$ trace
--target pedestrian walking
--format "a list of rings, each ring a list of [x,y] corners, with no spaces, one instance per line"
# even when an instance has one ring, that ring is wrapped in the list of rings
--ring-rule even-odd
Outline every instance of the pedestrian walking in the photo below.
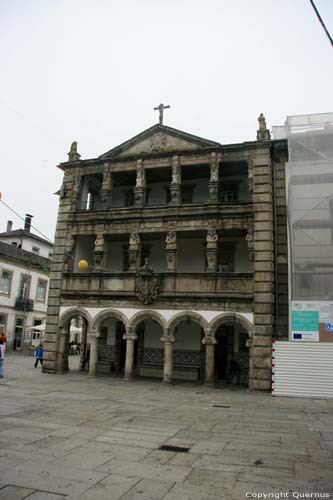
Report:
[[[36,360],[34,366],[36,368],[37,368],[38,362],[39,360],[41,365],[44,363],[42,363],[43,355],[43,346],[41,342],[37,347],[35,352],[35,356]]]
[[[3,366],[5,354],[5,345],[2,339],[0,337],[0,378],[3,378]]]

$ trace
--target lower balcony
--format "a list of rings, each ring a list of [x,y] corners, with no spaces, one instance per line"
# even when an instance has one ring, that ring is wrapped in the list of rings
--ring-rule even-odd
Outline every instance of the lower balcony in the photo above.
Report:
[[[253,273],[162,273],[154,275],[153,280],[145,282],[141,280],[139,274],[129,272],[125,273],[117,273],[65,274],[61,295],[73,297],[88,297],[95,296],[115,297],[121,299],[133,299],[137,297],[141,287],[144,291],[148,291],[155,286],[156,292],[154,299],[198,298],[203,299],[215,298],[244,299],[251,302],[253,295]]]

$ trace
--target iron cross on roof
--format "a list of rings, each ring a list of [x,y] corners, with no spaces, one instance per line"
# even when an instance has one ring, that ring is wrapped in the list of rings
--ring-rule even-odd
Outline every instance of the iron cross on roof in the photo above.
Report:
[[[171,107],[169,106],[171,105],[164,105],[162,102],[158,107],[154,107],[154,110],[159,110],[159,124],[163,124],[163,110]]]

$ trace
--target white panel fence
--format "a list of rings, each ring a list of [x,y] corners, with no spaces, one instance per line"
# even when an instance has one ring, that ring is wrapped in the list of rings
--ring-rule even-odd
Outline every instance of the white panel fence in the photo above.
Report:
[[[333,343],[317,342],[319,343],[309,342],[310,343],[277,341],[273,343],[272,352],[272,396],[279,396],[308,397],[319,398],[333,398]]]

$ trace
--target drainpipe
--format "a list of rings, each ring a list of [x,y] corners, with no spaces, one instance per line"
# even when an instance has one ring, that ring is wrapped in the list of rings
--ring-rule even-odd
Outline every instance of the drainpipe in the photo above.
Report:
[[[278,254],[277,247],[277,230],[276,195],[276,174],[275,149],[273,144],[271,149],[272,163],[272,179],[273,201],[273,212],[274,234],[274,312],[275,320],[273,332],[273,337],[276,338],[278,330],[279,324],[279,319],[278,290],[278,263],[277,258]]]

